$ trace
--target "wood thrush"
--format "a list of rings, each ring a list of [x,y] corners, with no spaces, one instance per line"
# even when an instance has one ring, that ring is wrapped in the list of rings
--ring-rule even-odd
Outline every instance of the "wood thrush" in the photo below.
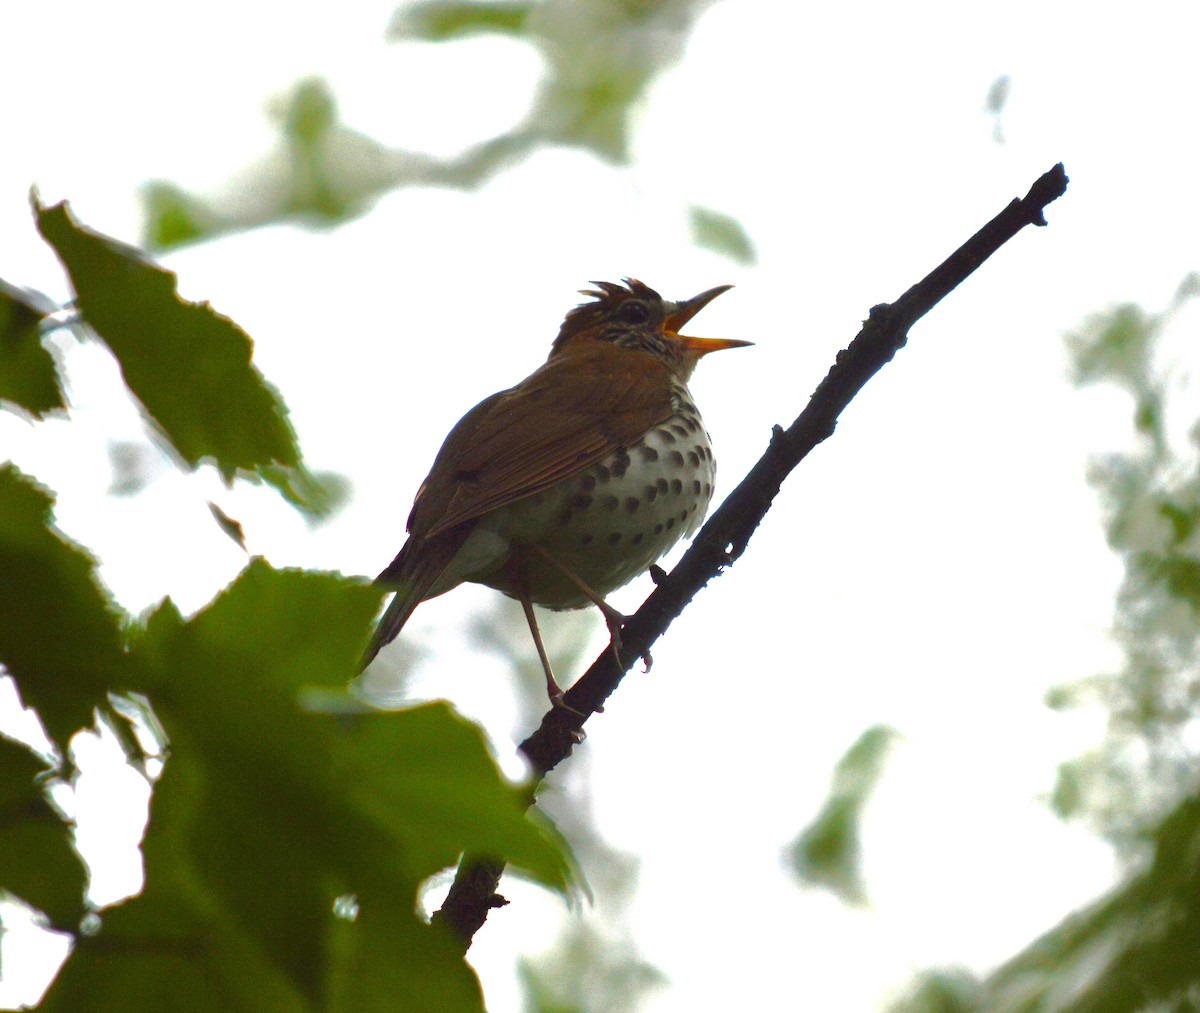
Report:
[[[623,285],[604,282],[582,294],[595,298],[567,313],[546,363],[516,386],[488,397],[464,416],[447,437],[418,493],[407,522],[408,540],[376,582],[396,592],[365,653],[363,667],[398,634],[417,605],[468,581],[490,585],[522,603],[545,674],[550,701],[561,706],[562,692],[554,678],[532,609],[533,603],[556,610],[598,605],[605,617],[617,651],[624,617],[604,601],[604,596],[644,572],[682,537],[699,528],[712,496],[715,468],[709,437],[686,384],[699,358],[709,352],[751,344],[742,340],[684,337],[678,330],[728,286],[715,287],[681,303],[668,301],[639,281],[627,279]]]

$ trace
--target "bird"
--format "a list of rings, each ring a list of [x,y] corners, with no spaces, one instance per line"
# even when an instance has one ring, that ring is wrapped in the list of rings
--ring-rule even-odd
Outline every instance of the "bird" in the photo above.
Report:
[[[589,299],[566,314],[545,363],[518,384],[486,398],[463,416],[446,438],[416,496],[407,521],[407,541],[375,582],[394,594],[363,655],[362,669],[399,633],[417,606],[468,581],[493,587],[521,603],[545,677],[551,704],[566,707],[543,643],[533,605],[561,611],[595,605],[604,616],[616,655],[625,618],[604,597],[644,573],[683,537],[690,537],[701,525],[713,493],[715,462],[710,439],[687,384],[699,359],[711,352],[753,344],[739,339],[685,337],[679,330],[730,285],[715,286],[683,301],[668,301],[638,279],[626,278],[620,283],[591,281],[597,288],[580,290]]]

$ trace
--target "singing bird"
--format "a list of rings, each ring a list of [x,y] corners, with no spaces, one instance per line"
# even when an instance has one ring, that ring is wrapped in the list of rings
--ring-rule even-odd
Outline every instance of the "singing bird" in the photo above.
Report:
[[[544,364],[516,386],[492,395],[470,410],[449,433],[417,495],[407,522],[408,540],[376,581],[395,593],[363,657],[364,668],[400,631],[418,604],[468,581],[494,587],[522,604],[545,675],[550,702],[561,707],[563,692],[553,676],[532,605],[558,610],[596,605],[604,616],[617,652],[624,618],[603,597],[647,570],[682,537],[692,535],[701,524],[713,493],[715,463],[710,439],[687,384],[699,359],[710,352],[752,344],[744,340],[686,337],[679,330],[729,285],[715,287],[681,302],[668,301],[640,281],[626,278],[623,284],[593,282],[598,288],[580,293],[593,299],[568,312]]]

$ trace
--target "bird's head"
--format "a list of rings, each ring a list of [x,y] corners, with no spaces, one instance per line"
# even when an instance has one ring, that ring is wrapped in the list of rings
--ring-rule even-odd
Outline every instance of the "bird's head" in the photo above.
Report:
[[[607,282],[592,282],[599,288],[580,293],[594,299],[571,310],[566,316],[550,353],[551,359],[593,342],[608,342],[618,347],[655,356],[665,361],[684,381],[688,378],[700,357],[710,352],[730,348],[748,346],[751,342],[736,339],[702,338],[681,335],[679,330],[711,301],[733,286],[727,285],[717,286],[681,302],[666,301],[655,290],[635,279],[625,279],[623,284]]]

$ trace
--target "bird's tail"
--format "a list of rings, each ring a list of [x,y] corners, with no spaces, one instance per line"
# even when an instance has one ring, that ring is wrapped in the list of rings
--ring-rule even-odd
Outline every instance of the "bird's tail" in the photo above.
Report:
[[[422,599],[409,588],[402,587],[397,590],[375,629],[360,662],[360,671],[364,669],[371,663],[382,648],[396,638],[416,607]]]
[[[380,620],[362,657],[360,671],[366,668],[384,646],[396,638],[417,606],[423,601],[449,590],[457,581],[446,586],[444,573],[466,536],[468,525],[433,539],[418,541],[414,550],[414,540],[407,541],[393,561],[375,580],[376,585],[396,592]]]

